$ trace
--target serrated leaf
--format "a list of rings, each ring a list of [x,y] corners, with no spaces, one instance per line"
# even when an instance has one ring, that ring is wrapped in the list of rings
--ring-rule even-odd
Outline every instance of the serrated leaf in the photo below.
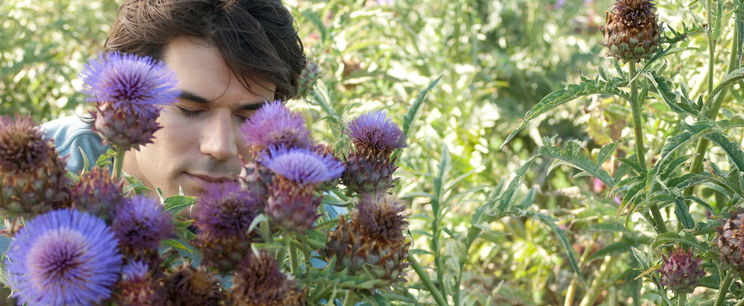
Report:
[[[554,91],[544,97],[525,114],[519,127],[510,133],[501,145],[502,149],[508,143],[525,127],[528,122],[549,111],[561,105],[581,97],[597,94],[611,94],[625,97],[625,93],[618,89],[624,82],[620,79],[613,79],[612,81],[594,80],[586,80],[578,84],[573,84],[569,85],[565,88]]]
[[[566,149],[561,148],[553,145],[551,140],[547,139],[545,141],[546,144],[538,149],[538,154],[556,159],[568,165],[586,172],[599,179],[607,186],[611,188],[614,186],[614,181],[610,175],[596,163],[582,153],[580,147],[574,142],[569,142]]]
[[[617,142],[612,142],[602,147],[599,152],[597,158],[597,164],[601,165],[606,161],[608,160],[611,155],[615,150],[617,146]]]
[[[740,68],[735,70],[728,73],[714,89],[709,96],[711,99],[717,95],[718,93],[732,85],[744,79],[744,68]]]
[[[572,268],[582,282],[588,287],[588,283],[581,271],[573,248],[565,234],[565,231],[556,225],[552,217],[543,214],[537,213],[534,216],[553,230],[557,235],[562,246],[566,252],[568,257],[569,262]]]
[[[168,212],[173,214],[177,214],[188,207],[192,206],[196,201],[196,197],[193,196],[176,195],[168,197],[164,200],[164,209]]]
[[[662,98],[662,99],[670,108],[672,110],[680,114],[685,115],[690,114],[688,115],[698,116],[698,111],[688,103],[677,103],[678,98],[683,99],[683,97],[676,94],[669,88],[668,84],[668,80],[654,72],[647,74],[647,75],[650,82],[656,89]]]
[[[411,126],[428,94],[439,82],[443,78],[440,76],[435,79],[429,83],[429,84],[424,90],[420,92],[416,99],[409,109],[407,113],[404,117],[402,127],[403,133],[407,138],[409,135]]]
[[[731,142],[726,136],[719,132],[713,132],[706,135],[705,137],[715,143],[719,145],[726,153],[737,167],[739,171],[744,171],[744,153],[738,145]]]
[[[689,213],[689,209],[686,203],[680,198],[676,198],[674,202],[675,204],[675,214],[678,220],[683,226],[683,227],[687,229],[691,229],[695,227],[694,221],[692,217]]]
[[[526,173],[532,166],[535,160],[535,156],[533,155],[516,171],[515,176],[510,182],[507,188],[502,195],[498,197],[499,201],[498,210],[504,212],[512,203],[512,199],[517,188],[521,182],[521,180]]]

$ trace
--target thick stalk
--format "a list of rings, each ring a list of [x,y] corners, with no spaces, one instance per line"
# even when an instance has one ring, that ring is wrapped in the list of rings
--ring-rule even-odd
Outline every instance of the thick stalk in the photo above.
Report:
[[[727,90],[721,90],[715,98],[711,96],[713,89],[713,68],[715,56],[715,43],[709,38],[708,89],[709,97],[702,110],[706,112],[700,115],[701,118],[715,120],[722,104],[723,100],[727,94]],[[690,168],[690,173],[696,173],[702,171],[702,163],[709,144],[709,140],[701,137],[696,147],[696,153],[692,164]],[[739,54],[739,50],[738,46],[741,40],[739,27],[734,25],[734,36],[728,70],[729,73],[739,68],[738,62]],[[692,195],[695,186],[690,186],[684,191],[685,195]]]
[[[733,279],[733,276],[731,272],[727,271],[724,277],[721,285],[719,289],[717,298],[715,303],[714,306],[720,306],[724,305],[724,300]]]
[[[640,106],[641,102],[638,98],[638,90],[637,81],[634,79],[636,75],[636,63],[630,60],[629,65],[631,93],[630,100],[634,124],[634,130],[636,153],[639,165],[646,171],[645,150],[643,139],[642,120]],[[650,207],[656,229],[660,233],[666,232],[666,228],[658,207],[656,204],[651,204]]]
[[[434,298],[438,306],[444,306],[448,305],[446,301],[431,280],[428,275],[419,264],[413,256],[413,255],[409,254],[407,258],[412,267],[417,274],[421,279],[425,286]]]
[[[115,149],[116,155],[114,161],[114,172],[112,173],[112,177],[113,177],[115,182],[118,182],[121,176],[122,169],[123,165],[124,154],[125,152],[122,148],[118,146],[114,146],[114,151]]]
[[[566,297],[564,301],[564,306],[569,306],[574,305],[574,300],[576,292],[579,282],[578,276],[574,276],[567,290]],[[591,252],[592,247],[596,240],[598,235],[595,233],[592,238],[589,244],[584,250],[581,256],[579,263],[580,266],[584,264],[588,259]]]
[[[677,301],[677,305],[680,306],[685,306],[687,303],[687,295],[684,293],[678,292],[677,294],[678,296]]]
[[[297,254],[297,250],[295,246],[292,243],[291,234],[290,237],[286,237],[287,239],[287,245],[289,257],[290,265],[290,272],[294,275],[299,272],[298,267]]]
[[[609,278],[612,266],[614,262],[614,258],[611,256],[605,256],[604,260],[600,268],[599,274],[594,280],[587,294],[583,299],[580,304],[580,306],[587,306],[594,305],[594,303],[602,292],[606,283]]]

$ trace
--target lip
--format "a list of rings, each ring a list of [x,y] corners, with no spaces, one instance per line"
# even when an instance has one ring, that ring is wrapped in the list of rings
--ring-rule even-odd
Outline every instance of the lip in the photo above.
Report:
[[[233,182],[237,180],[237,178],[235,177],[223,176],[213,176],[202,174],[185,173],[189,176],[196,179],[197,180],[209,183],[220,183]]]

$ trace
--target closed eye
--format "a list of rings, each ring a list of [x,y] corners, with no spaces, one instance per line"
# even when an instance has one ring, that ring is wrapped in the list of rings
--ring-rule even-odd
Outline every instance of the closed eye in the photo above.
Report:
[[[186,116],[187,117],[194,117],[204,112],[203,110],[191,110],[178,106],[176,106],[182,114]]]

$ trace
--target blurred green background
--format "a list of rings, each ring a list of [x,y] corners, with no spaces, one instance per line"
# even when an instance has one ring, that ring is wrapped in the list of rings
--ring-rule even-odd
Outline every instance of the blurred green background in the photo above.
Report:
[[[609,65],[600,42],[604,13],[613,1],[479,0],[455,1],[444,0],[310,1],[289,0],[285,2],[295,15],[308,58],[320,66],[320,76],[315,92],[329,101],[331,110],[321,108],[312,98],[291,101],[289,107],[305,111],[316,138],[335,144],[338,126],[328,116],[330,111],[346,121],[367,110],[384,109],[399,123],[415,100],[434,80],[441,78],[428,93],[410,133],[409,146],[401,157],[399,194],[411,201],[411,231],[417,256],[426,267],[432,258],[427,253],[430,203],[416,194],[433,192],[433,175],[441,164],[443,148],[448,152],[446,207],[443,214],[447,275],[461,273],[464,304],[559,304],[574,275],[552,230],[526,218],[506,218],[490,223],[469,254],[460,241],[475,208],[483,204],[493,186],[509,177],[539,146],[542,136],[558,135],[558,139],[578,139],[595,148],[624,137],[629,111],[597,97],[566,105],[546,119],[532,124],[505,148],[500,147],[507,133],[518,125],[523,114],[542,97],[585,75],[595,75],[599,65]],[[84,110],[81,84],[76,75],[86,61],[99,53],[121,1],[79,0],[3,0],[0,5],[0,115],[25,114],[40,122]],[[599,245],[586,243],[593,234],[573,232],[575,225],[600,213],[616,214],[612,201],[596,196],[604,191],[587,179],[572,179],[572,170],[560,168],[547,175],[548,162],[543,162],[526,176],[526,185],[538,187],[537,208],[559,218],[577,254]],[[408,277],[416,290],[417,276],[411,272]],[[467,262],[464,272],[457,269],[459,261]],[[595,203],[589,213],[584,203]],[[675,3],[660,5],[661,12]]]

